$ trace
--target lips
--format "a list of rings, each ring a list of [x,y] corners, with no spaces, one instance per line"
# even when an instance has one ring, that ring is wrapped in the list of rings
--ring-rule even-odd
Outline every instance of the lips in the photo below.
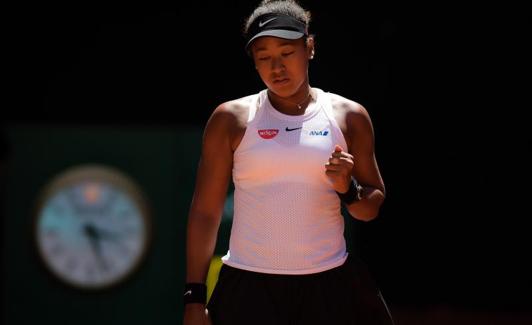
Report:
[[[287,78],[275,78],[273,81],[274,84],[282,84],[287,82],[290,80]]]

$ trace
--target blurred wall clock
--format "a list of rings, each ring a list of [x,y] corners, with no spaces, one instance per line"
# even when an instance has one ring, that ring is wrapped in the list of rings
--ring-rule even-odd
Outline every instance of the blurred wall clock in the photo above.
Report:
[[[129,176],[114,168],[100,165],[81,165],[64,171],[49,181],[42,190],[36,204],[33,232],[36,249],[44,265],[53,275],[66,284],[81,289],[95,290],[111,287],[128,279],[143,262],[150,246],[152,223],[146,198],[141,189]]]

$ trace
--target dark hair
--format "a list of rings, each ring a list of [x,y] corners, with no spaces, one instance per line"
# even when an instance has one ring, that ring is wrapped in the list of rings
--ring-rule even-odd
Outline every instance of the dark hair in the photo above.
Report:
[[[256,18],[265,14],[272,13],[276,13],[285,14],[290,16],[304,23],[308,30],[308,28],[311,18],[311,13],[300,6],[295,0],[263,0],[254,10],[250,16],[246,19],[243,32],[245,36],[248,34],[249,28]]]

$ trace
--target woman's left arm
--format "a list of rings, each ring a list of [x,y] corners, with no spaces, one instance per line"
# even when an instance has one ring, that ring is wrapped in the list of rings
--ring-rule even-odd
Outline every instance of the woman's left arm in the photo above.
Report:
[[[362,105],[354,102],[349,102],[345,117],[349,140],[348,142],[349,146],[348,150],[353,158],[353,166],[351,174],[362,187],[361,192],[361,199],[350,204],[346,205],[348,212],[355,218],[362,221],[369,221],[377,217],[381,206],[385,197],[385,186],[379,170],[375,152],[375,147],[374,132],[372,122],[368,112]]]
[[[343,98],[336,102],[336,118],[345,137],[348,149],[337,144],[326,165],[326,173],[331,180],[334,188],[339,194],[348,192],[353,177],[361,187],[359,199],[349,203],[343,202],[351,216],[362,221],[369,221],[377,217],[385,196],[385,187],[378,167],[375,150],[374,132],[371,119],[366,109],[357,103]],[[352,201],[353,195],[347,195]],[[353,191],[353,185],[350,190]]]

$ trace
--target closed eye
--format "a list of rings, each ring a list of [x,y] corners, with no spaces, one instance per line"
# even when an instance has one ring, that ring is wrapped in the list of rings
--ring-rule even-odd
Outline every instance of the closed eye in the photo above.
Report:
[[[296,51],[292,51],[287,53],[282,53],[283,56],[288,56],[294,53]]]

